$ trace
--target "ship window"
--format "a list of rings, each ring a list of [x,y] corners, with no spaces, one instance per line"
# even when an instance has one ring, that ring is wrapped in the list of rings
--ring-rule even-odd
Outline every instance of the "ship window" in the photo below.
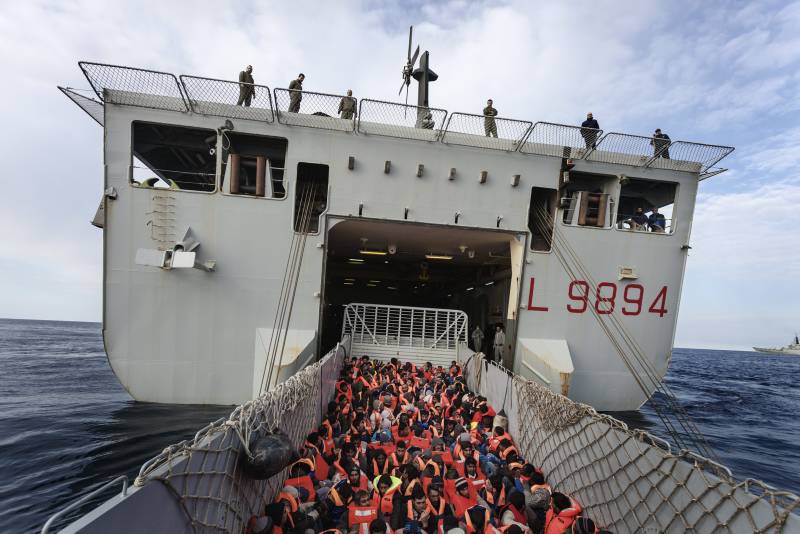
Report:
[[[675,226],[674,211],[674,206],[677,190],[677,183],[622,177],[620,181],[621,186],[620,191],[619,207],[616,217],[616,225],[618,229],[630,231],[672,234]],[[636,213],[641,208],[641,214]]]
[[[142,187],[168,188],[178,190],[200,191],[211,192],[215,191],[216,161],[214,150],[217,137],[214,130],[134,121],[132,125],[132,170],[130,177],[132,184]]]
[[[560,206],[562,210],[562,221],[565,225],[600,228],[610,228],[613,221],[612,217],[614,202],[612,193],[616,185],[617,177],[613,175],[600,175],[576,172],[563,173],[560,185]]]
[[[220,138],[222,169],[222,190],[231,194],[247,196],[273,198],[284,198],[286,194],[284,182],[284,167],[288,141],[284,138],[253,135],[234,132],[223,132]]]
[[[301,162],[297,167],[297,177],[295,191],[295,204],[294,229],[297,233],[302,231],[305,224],[303,218],[309,213],[307,209],[311,210],[306,233],[318,233],[320,217],[327,207],[328,181],[329,167],[325,165]]]
[[[531,233],[531,250],[538,251],[550,251],[552,244],[553,223],[555,215],[557,198],[557,190],[550,188],[532,187],[528,216],[528,227]]]

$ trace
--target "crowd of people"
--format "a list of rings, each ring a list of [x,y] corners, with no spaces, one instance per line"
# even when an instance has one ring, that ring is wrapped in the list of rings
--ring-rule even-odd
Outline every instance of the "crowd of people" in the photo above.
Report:
[[[476,534],[505,532],[509,534],[582,534],[602,532],[584,512],[575,498],[552,489],[541,469],[526,461],[507,429],[505,416],[497,414],[486,398],[469,391],[460,367],[453,361],[449,368],[392,361],[382,362],[365,357],[345,360],[335,388],[335,398],[328,405],[320,426],[308,434],[298,460],[289,467],[289,479],[262,514],[249,518],[246,534],[279,534],[323,532],[327,534]]]

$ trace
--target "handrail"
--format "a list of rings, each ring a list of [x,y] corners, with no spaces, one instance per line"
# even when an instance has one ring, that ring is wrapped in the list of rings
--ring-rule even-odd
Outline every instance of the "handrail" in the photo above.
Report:
[[[513,152],[517,151],[528,134],[533,125],[530,121],[458,112],[454,112],[450,114],[441,136],[441,141],[446,144],[469,146]]]
[[[274,110],[271,91],[269,86],[222,79],[180,75],[179,79],[185,93],[192,111],[199,114],[263,121],[271,124],[274,119]],[[238,103],[241,98],[241,86],[251,86],[254,92],[259,90],[246,106]],[[266,94],[266,105],[257,106],[253,105],[257,96]]]
[[[302,90],[282,88],[274,88],[274,95],[275,108],[278,122],[282,124],[351,132],[355,129],[355,117],[345,118],[339,116],[338,108],[343,99],[352,99],[354,103],[354,115],[357,114],[358,100],[353,96],[324,93]]]
[[[92,491],[51,516],[44,525],[41,530],[41,534],[48,534],[54,523],[57,520],[67,513],[73,510],[83,504],[108,488],[122,481],[122,489],[121,496],[126,496],[128,488],[128,477],[124,475],[121,475]]]
[[[302,96],[323,103],[326,110],[317,110],[317,115],[282,110],[277,96],[297,91],[277,88],[269,96],[269,117],[252,119],[270,122],[277,113],[278,121],[284,124],[419,140],[556,157],[563,157],[695,173],[707,178],[716,174],[710,170],[733,151],[734,147],[677,140],[664,140],[652,145],[653,137],[612,132],[602,135],[604,130],[542,121],[534,123],[523,120],[497,117],[491,118],[498,131],[498,139],[454,127],[460,118],[471,119],[473,131],[477,121],[486,120],[485,116],[430,107],[425,108],[393,102],[368,99],[355,99],[357,111],[352,118],[340,119],[334,105],[347,96],[301,90]],[[223,113],[211,113],[201,105],[201,100],[192,98],[191,79],[239,88],[238,81],[182,75],[179,80],[171,73],[117,65],[80,61],[79,66],[97,95],[104,102],[157,109],[250,119],[254,109],[268,109],[240,107]],[[520,134],[499,136],[502,123],[515,128],[531,125]],[[421,112],[431,113],[423,126]],[[649,151],[640,149],[643,142],[652,147]],[[621,147],[617,150],[602,150],[615,144]],[[223,105],[212,100],[204,103]],[[266,89],[269,93],[269,87],[251,84]]]

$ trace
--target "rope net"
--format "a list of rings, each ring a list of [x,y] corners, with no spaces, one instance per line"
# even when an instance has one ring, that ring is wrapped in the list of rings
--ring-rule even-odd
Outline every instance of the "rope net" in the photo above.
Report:
[[[486,397],[490,403],[508,414],[510,432],[516,439],[521,455],[547,473],[547,482],[557,491],[574,496],[596,523],[614,532],[731,532],[796,532],[800,527],[800,518],[793,513],[800,505],[800,496],[777,490],[755,480],[736,481],[728,469],[708,459],[684,450],[674,453],[668,443],[645,432],[630,429],[623,423],[609,416],[597,413],[591,406],[577,403],[534,382],[526,380],[476,354],[464,361],[464,372],[470,389]]]
[[[194,531],[242,533],[249,517],[263,510],[265,505],[271,503],[287,476],[286,470],[268,480],[255,480],[243,474],[239,461],[240,450],[248,443],[250,435],[257,432],[280,430],[288,435],[296,449],[302,444],[308,432],[319,425],[324,408],[333,396],[335,384],[344,356],[344,348],[338,345],[325,358],[299,372],[269,391],[235,409],[227,419],[221,419],[200,430],[193,439],[171,446],[143,466],[135,482],[136,487],[155,482],[163,484],[177,498]]]

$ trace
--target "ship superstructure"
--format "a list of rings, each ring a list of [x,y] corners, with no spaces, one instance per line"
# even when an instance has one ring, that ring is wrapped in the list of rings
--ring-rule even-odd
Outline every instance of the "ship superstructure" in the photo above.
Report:
[[[484,332],[483,352],[492,353],[495,326],[504,328],[503,364],[523,376],[600,410],[633,410],[647,400],[655,386],[637,380],[632,352],[657,382],[665,375],[670,358],[698,183],[719,171],[712,167],[734,149],[682,141],[658,144],[651,137],[498,117],[492,119],[499,137],[487,137],[485,116],[360,98],[355,118],[337,117],[343,96],[303,91],[299,112],[289,112],[294,93],[258,85],[252,106],[236,106],[240,83],[86,62],[80,65],[100,101],[62,90],[104,126],[104,195],[95,222],[104,232],[103,333],[110,364],[120,381],[136,400],[173,403],[233,404],[247,401],[332,349],[344,329],[413,357],[414,338],[436,340],[419,354],[468,343],[476,325]],[[635,222],[637,207],[647,213],[657,207],[666,215],[663,227]],[[381,338],[380,327],[389,329],[407,328],[407,335]],[[277,303],[290,301],[290,312],[279,317]]]

